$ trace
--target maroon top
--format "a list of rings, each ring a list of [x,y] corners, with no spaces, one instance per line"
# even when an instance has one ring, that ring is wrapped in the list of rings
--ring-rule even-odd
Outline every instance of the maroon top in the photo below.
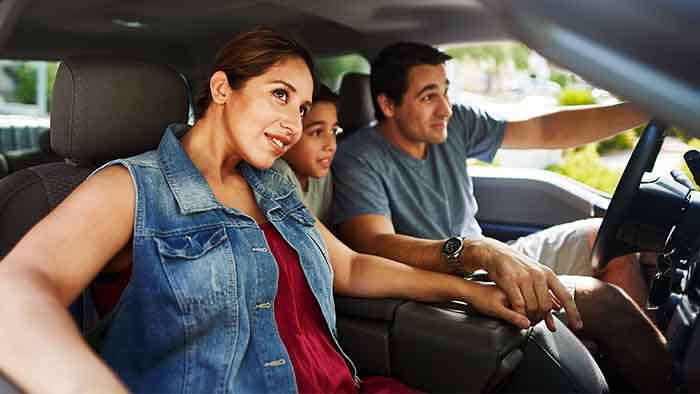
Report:
[[[274,256],[279,268],[278,288],[275,300],[275,318],[280,336],[289,354],[295,373],[298,391],[302,393],[356,393],[357,391],[353,377],[343,358],[337,350],[330,337],[325,319],[306,279],[296,252],[268,221],[261,225],[271,252]]]
[[[264,233],[271,251],[277,262],[279,269],[278,287],[275,302],[275,317],[281,338],[290,356],[296,377],[298,392],[303,393],[358,393],[349,369],[333,342],[318,303],[313,294],[299,262],[298,254],[268,221],[260,226]],[[360,388],[360,392],[369,394],[392,393],[419,393],[405,386],[398,381],[387,377],[374,376],[365,378]]]

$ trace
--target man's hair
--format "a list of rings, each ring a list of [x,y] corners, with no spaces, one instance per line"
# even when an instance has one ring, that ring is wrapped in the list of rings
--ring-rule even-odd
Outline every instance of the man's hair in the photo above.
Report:
[[[411,42],[399,42],[386,47],[377,55],[371,66],[370,84],[373,103],[377,120],[381,121],[385,118],[377,99],[380,94],[384,94],[397,105],[401,105],[402,99],[408,87],[408,75],[411,67],[422,65],[440,65],[451,59],[450,56],[426,44]]]
[[[340,97],[324,84],[318,83],[314,92],[313,99],[313,104],[321,102],[327,102],[333,104],[337,110],[338,106]]]

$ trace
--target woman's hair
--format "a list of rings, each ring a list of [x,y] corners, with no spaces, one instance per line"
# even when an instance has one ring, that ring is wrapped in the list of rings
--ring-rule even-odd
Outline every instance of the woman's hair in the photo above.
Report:
[[[212,100],[209,84],[209,80],[215,71],[222,71],[226,74],[230,87],[235,90],[241,89],[249,79],[262,75],[270,68],[289,58],[297,58],[303,60],[308,67],[315,84],[313,61],[310,52],[296,40],[286,35],[277,32],[265,27],[260,27],[249,31],[238,34],[220,49],[216,56],[211,74],[202,84],[195,98],[194,104],[195,110],[195,118],[199,119],[203,116]]]
[[[321,102],[327,102],[333,104],[337,109],[339,102],[340,97],[324,84],[320,83],[316,85],[313,97],[313,104]]]

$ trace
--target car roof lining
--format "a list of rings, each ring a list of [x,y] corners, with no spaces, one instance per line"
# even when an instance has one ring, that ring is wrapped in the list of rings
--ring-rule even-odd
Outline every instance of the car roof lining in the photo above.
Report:
[[[12,31],[5,46],[0,51],[0,58],[43,59],[60,59],[67,54],[101,52],[107,49],[113,54],[145,57],[185,68],[185,72],[196,71],[202,67],[199,59],[212,59],[215,51],[235,33],[261,24],[291,32],[301,39],[315,54],[325,55],[355,52],[371,58],[379,48],[397,40],[416,40],[437,44],[444,42],[505,39],[506,36],[495,18],[491,17],[480,3],[474,0],[465,1],[445,0],[427,2],[415,0],[321,2],[313,0],[296,0],[292,3],[284,0],[222,2],[218,0],[200,0],[196,2],[177,0],[159,0],[144,2],[136,0],[73,0],[69,2],[57,2],[53,0],[33,0],[20,16],[16,26],[8,26]],[[146,24],[144,28],[128,28],[113,21],[138,22]],[[20,8],[26,0],[6,0]],[[431,26],[455,26],[453,29],[436,29]],[[318,40],[317,31],[324,31],[324,40]]]

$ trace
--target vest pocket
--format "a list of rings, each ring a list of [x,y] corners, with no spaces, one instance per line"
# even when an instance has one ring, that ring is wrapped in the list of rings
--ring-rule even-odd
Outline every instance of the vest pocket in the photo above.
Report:
[[[223,308],[228,298],[235,290],[234,259],[225,226],[166,237],[155,237],[164,270],[174,292],[178,303],[184,312],[189,313],[196,307]]]

